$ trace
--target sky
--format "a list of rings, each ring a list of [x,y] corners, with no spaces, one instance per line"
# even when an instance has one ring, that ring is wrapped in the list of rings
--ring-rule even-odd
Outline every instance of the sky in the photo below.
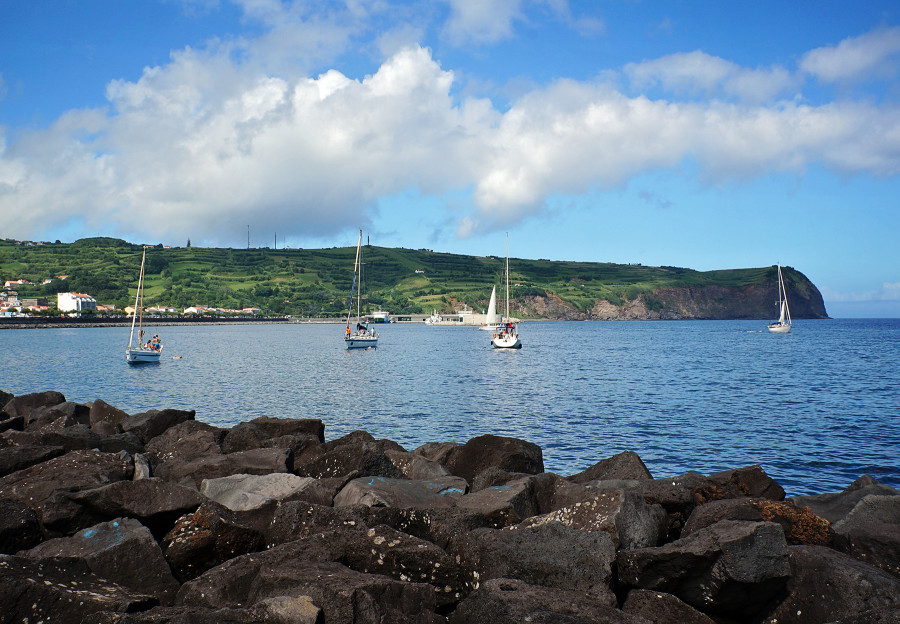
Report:
[[[741,3],[706,0],[314,0],[0,0],[0,238],[70,242],[88,236],[113,236],[136,242],[182,246],[313,248],[354,245],[360,227],[371,244],[477,255],[505,255],[508,232],[510,257],[677,266],[701,270],[788,265],[802,272],[819,287],[831,317],[900,317],[900,4],[893,0]]]

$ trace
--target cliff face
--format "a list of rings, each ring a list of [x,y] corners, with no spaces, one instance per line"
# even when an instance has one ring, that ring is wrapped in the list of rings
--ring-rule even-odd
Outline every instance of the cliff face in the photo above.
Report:
[[[529,297],[516,301],[515,313],[522,316],[568,320],[691,320],[772,319],[777,317],[777,286],[772,284],[734,287],[715,286],[659,288],[651,293],[640,294],[633,300],[616,305],[606,300],[598,300],[586,312],[568,304],[555,295]],[[828,318],[821,293],[805,276],[793,270],[787,278],[788,301],[793,319],[823,319]]]

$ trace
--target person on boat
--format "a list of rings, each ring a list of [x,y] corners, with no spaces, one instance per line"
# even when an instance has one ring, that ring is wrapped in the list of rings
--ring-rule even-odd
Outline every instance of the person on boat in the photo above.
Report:
[[[154,335],[151,341],[151,347],[155,350],[160,350],[160,340],[158,336],[159,335]]]
[[[346,333],[348,338],[351,334],[351,330],[349,326],[349,324],[346,328]]]

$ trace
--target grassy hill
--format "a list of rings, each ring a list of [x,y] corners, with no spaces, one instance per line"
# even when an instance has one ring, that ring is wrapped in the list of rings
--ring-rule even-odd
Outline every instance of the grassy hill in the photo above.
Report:
[[[197,304],[228,308],[258,307],[268,312],[304,316],[339,316],[347,310],[355,248],[297,249],[163,248],[159,246],[147,250],[146,305],[165,305],[182,308]],[[684,268],[540,260],[512,258],[510,264],[511,297],[520,316],[544,315],[545,304],[553,301],[554,317],[590,319],[599,304],[620,307],[639,301],[646,311],[666,311],[670,305],[666,293],[695,291],[727,293],[731,289],[754,289],[765,293],[767,310],[774,299],[775,267],[700,272]],[[371,309],[379,306],[395,314],[458,310],[464,303],[479,312],[487,306],[492,286],[501,284],[505,259],[497,256],[469,256],[412,249],[365,246],[363,281]],[[67,244],[22,245],[11,241],[0,242],[0,281],[23,279],[37,283],[66,274],[67,280],[54,279],[50,284],[16,287],[21,296],[55,297],[55,293],[69,291],[86,292],[102,303],[113,303],[121,308],[133,303],[143,247],[112,238],[90,238]],[[789,268],[784,271],[789,291],[821,305],[819,292],[801,273]],[[751,316],[767,317],[771,312],[749,310]],[[825,316],[823,305],[811,315]]]

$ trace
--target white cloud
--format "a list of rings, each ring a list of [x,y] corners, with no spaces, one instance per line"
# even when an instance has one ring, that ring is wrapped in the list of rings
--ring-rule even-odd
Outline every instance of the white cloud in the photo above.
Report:
[[[737,98],[743,102],[758,103],[769,101],[798,86],[798,80],[785,68],[777,66],[764,69],[747,69],[736,64],[700,51],[668,55],[655,60],[627,64],[623,70],[635,88],[644,89],[659,86],[675,95],[702,96],[724,96]]]
[[[900,301],[900,282],[883,282],[880,288],[873,290],[858,292],[850,292],[834,290],[825,286],[821,287],[822,296],[826,301],[841,302],[862,302],[885,301]]]
[[[450,6],[450,15],[444,27],[444,36],[455,45],[462,46],[469,44],[482,45],[495,43],[511,38],[514,32],[514,21],[525,19],[522,10],[523,0],[446,0]]]
[[[896,73],[898,57],[900,53],[900,27],[880,29],[854,38],[845,39],[836,46],[821,47],[806,53],[801,60],[800,66],[802,70],[815,76],[825,82],[859,81],[877,75],[892,75]]]
[[[669,90],[767,94],[766,98],[732,101],[692,98],[682,102],[627,95],[607,83],[562,80],[540,89],[531,88],[502,113],[489,100],[451,95],[455,77],[419,46],[405,47],[390,57],[370,76],[355,80],[333,69],[315,77],[263,71],[260,62],[238,63],[234,58],[261,54],[251,42],[237,41],[173,54],[168,65],[146,68],[138,81],[113,81],[108,87],[109,110],[71,111],[45,131],[22,133],[10,146],[0,141],[0,209],[7,235],[24,237],[82,218],[90,225],[114,223],[123,234],[149,231],[167,240],[227,241],[249,224],[258,230],[325,236],[363,223],[378,199],[412,189],[425,196],[470,196],[469,210],[456,212],[459,235],[505,226],[544,210],[548,196],[617,187],[648,171],[679,168],[690,158],[705,183],[720,184],[821,164],[843,174],[900,175],[900,112],[895,107],[850,102],[817,106],[769,100],[790,82],[775,68],[753,71],[699,52],[629,66],[625,72],[638,84],[660,84]],[[260,18],[283,9],[280,3],[260,3],[252,9]]]

